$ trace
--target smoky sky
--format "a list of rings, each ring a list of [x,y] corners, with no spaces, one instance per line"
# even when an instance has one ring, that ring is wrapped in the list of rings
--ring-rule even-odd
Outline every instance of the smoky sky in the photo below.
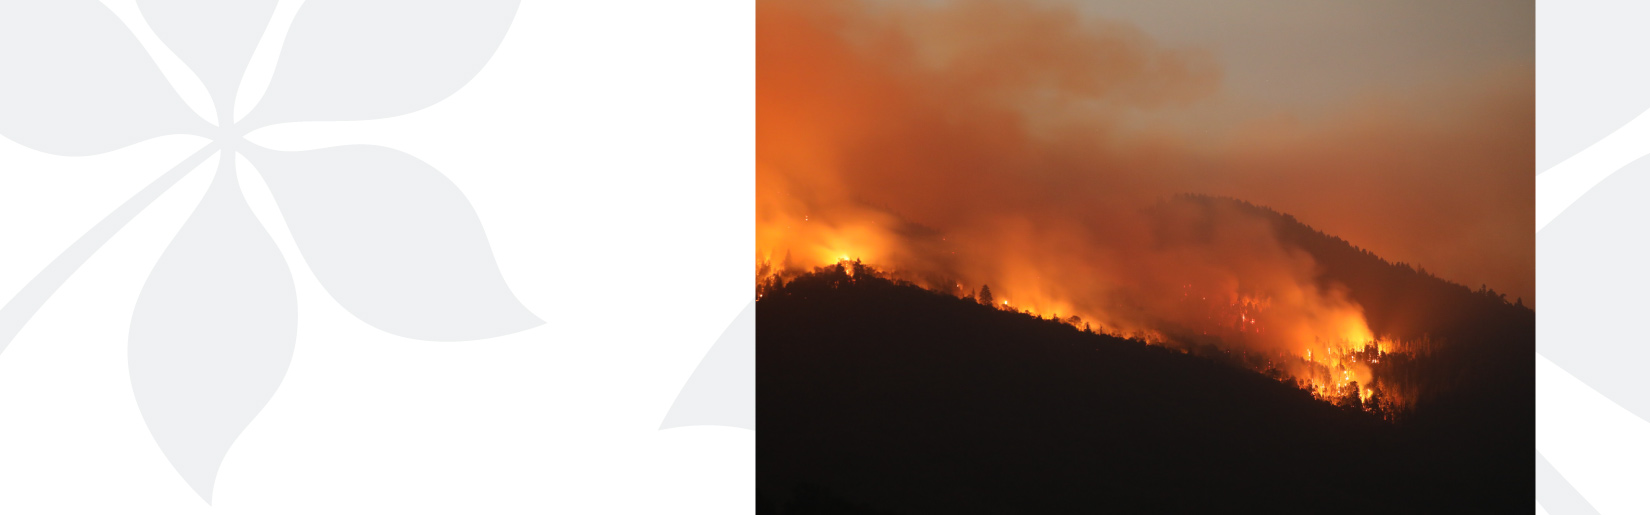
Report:
[[[1533,304],[1533,147],[1534,141],[1533,6],[1526,2],[1054,2],[831,0],[797,2],[762,0],[757,8],[757,250],[796,253],[803,262],[855,251],[904,267],[941,266],[985,281],[1038,270],[1112,267],[1112,272],[1069,272],[1099,281],[1129,283],[1132,269],[1164,269],[1143,241],[1134,212],[1180,192],[1228,196],[1271,207],[1391,260],[1416,264],[1452,282],[1490,287]],[[881,227],[905,220],[947,233],[956,250],[911,249]],[[1280,278],[1309,274],[1311,265],[1290,256]],[[1033,279],[1059,295],[1075,296],[1057,280]],[[953,251],[972,256],[936,266]],[[1334,292],[1307,292],[1333,301]]]
[[[1480,0],[1451,1],[1397,0],[1374,2],[1278,0],[1163,0],[1150,2],[1087,0],[1072,3],[1083,16],[1127,20],[1163,44],[1203,47],[1212,51],[1226,71],[1222,86],[1229,100],[1250,103],[1249,109],[1285,109],[1309,115],[1366,94],[1384,90],[1396,93],[1463,80],[1501,68],[1533,64],[1534,36],[1534,6],[1532,1]]]

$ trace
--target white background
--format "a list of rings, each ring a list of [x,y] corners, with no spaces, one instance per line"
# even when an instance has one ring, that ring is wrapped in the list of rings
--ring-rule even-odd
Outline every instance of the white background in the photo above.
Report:
[[[481,217],[504,275],[521,302],[548,323],[517,334],[473,343],[426,343],[388,335],[353,318],[326,294],[305,265],[265,188],[242,162],[242,184],[249,201],[287,258],[298,288],[299,334],[291,366],[278,392],[232,447],[218,475],[213,505],[206,505],[177,475],[149,435],[130,392],[125,343],[132,307],[149,270],[200,198],[216,160],[210,160],[144,211],[69,279],[0,356],[0,512],[185,513],[403,512],[742,513],[754,506],[754,432],[722,426],[657,430],[675,395],[714,340],[751,298],[754,91],[754,6],[746,2],[526,2],[492,61],[460,92],[424,111],[383,121],[274,126],[249,138],[274,149],[295,150],[364,142],[404,150],[442,171],[463,190]],[[64,158],[41,154],[0,138],[0,298],[8,299],[69,244],[121,202],[205,143],[197,138],[176,135],[94,157]],[[109,6],[131,21],[130,0],[108,0]],[[197,106],[205,97],[182,86],[181,91]],[[267,59],[248,74],[267,76]]]

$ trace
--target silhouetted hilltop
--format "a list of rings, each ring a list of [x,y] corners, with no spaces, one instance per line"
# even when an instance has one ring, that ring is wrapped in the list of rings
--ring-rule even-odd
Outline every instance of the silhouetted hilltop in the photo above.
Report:
[[[1377,334],[1409,341],[1428,340],[1430,355],[1407,365],[1408,369],[1385,372],[1404,375],[1403,382],[1413,383],[1422,394],[1415,407],[1440,417],[1464,410],[1473,412],[1456,414],[1520,427],[1533,424],[1535,321],[1533,310],[1486,287],[1477,290],[1441,279],[1406,263],[1391,263],[1342,239],[1317,230],[1286,214],[1236,199],[1183,195],[1153,207],[1150,212],[1175,223],[1214,224],[1239,214],[1268,220],[1280,242],[1304,251],[1316,260],[1320,285],[1343,285],[1351,298],[1361,305],[1370,328]]]
[[[1418,299],[1468,320],[1415,316],[1436,338],[1468,337],[1474,341],[1405,372],[1442,384],[1477,382],[1430,400],[1400,424],[1388,423],[1366,412],[1333,406],[1283,382],[1220,360],[1079,330],[1069,325],[990,307],[888,279],[857,263],[826,267],[765,289],[758,305],[758,509],[773,513],[1079,513],[1106,512],[1496,512],[1527,509],[1534,490],[1526,459],[1533,444],[1533,369],[1528,393],[1511,362],[1530,358],[1518,348],[1534,334],[1510,307],[1420,273],[1398,267],[1266,209],[1240,205],[1276,215],[1281,232],[1325,263],[1324,280],[1343,281],[1360,298]],[[1189,202],[1221,203],[1226,200],[1188,197]],[[1479,371],[1456,369],[1464,359]],[[1410,316],[1404,308],[1383,316]]]
[[[1347,287],[1355,300],[1362,305],[1371,328],[1378,333],[1408,339],[1417,339],[1428,336],[1459,340],[1476,340],[1486,322],[1502,322],[1524,318],[1533,326],[1533,311],[1523,305],[1522,299],[1510,299],[1484,286],[1477,290],[1439,278],[1409,264],[1389,262],[1338,237],[1327,234],[1297,220],[1294,216],[1236,199],[1195,195],[1181,195],[1151,209],[1160,215],[1170,209],[1192,208],[1203,218],[1190,223],[1215,223],[1217,219],[1239,213],[1264,219],[1270,222],[1279,240],[1309,253],[1321,268],[1319,278],[1323,283],[1338,283]]]

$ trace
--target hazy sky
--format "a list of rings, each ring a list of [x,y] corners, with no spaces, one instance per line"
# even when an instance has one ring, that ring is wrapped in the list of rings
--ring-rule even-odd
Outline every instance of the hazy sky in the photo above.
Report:
[[[1385,1],[1210,0],[1167,0],[1147,1],[1081,0],[1071,3],[1087,16],[1126,21],[1149,35],[1158,45],[1208,50],[1221,67],[1221,89],[1203,102],[1142,114],[1143,118],[1176,121],[1184,133],[1223,130],[1256,118],[1292,116],[1311,121],[1333,116],[1369,98],[1387,98],[1395,102],[1448,103],[1496,93],[1488,88],[1533,87],[1535,12],[1533,0]],[[1412,241],[1399,241],[1403,224],[1382,232],[1334,226],[1334,221],[1343,217],[1315,205],[1275,203],[1274,207],[1299,215],[1329,232],[1352,238],[1355,244],[1376,248],[1389,259],[1418,262],[1460,283],[1487,282],[1533,305],[1533,236],[1527,241],[1506,235],[1472,235],[1501,243],[1480,242],[1471,249],[1428,249],[1423,230]],[[1498,255],[1519,263],[1492,274],[1467,272]],[[1504,210],[1492,215],[1508,217],[1507,228],[1485,229],[1512,232],[1530,216],[1524,211]],[[1484,86],[1486,76],[1514,75],[1489,82],[1527,82]],[[1533,188],[1531,198],[1513,198],[1511,202],[1533,203]],[[1529,172],[1526,168],[1505,170],[1510,175]],[[1476,130],[1471,125],[1456,130]]]
[[[1050,261],[1061,255],[1083,264],[1142,243],[1117,226],[1130,211],[1172,194],[1192,193],[1234,197],[1277,209],[1392,261],[1413,263],[1449,280],[1476,288],[1480,283],[1533,304],[1534,92],[1533,6],[1530,2],[1484,1],[1285,2],[1276,0],[1143,2],[942,0],[770,0],[757,3],[757,208],[759,252],[818,246],[819,259],[835,259],[839,248],[884,258],[893,266],[954,268],[995,284],[1016,271],[1085,266]],[[927,225],[973,244],[973,263],[919,263],[925,250],[902,248],[897,236],[876,231],[891,216]],[[1151,266],[1119,259],[1116,267]]]
[[[1136,1],[1084,0],[1073,3],[1086,15],[1129,21],[1162,45],[1204,48],[1212,52],[1224,71],[1222,93],[1231,100],[1268,107],[1285,107],[1311,114],[1373,91],[1402,91],[1469,79],[1510,66],[1534,64],[1534,2],[1530,0],[1463,0],[1303,1],[1281,0],[1170,0]]]

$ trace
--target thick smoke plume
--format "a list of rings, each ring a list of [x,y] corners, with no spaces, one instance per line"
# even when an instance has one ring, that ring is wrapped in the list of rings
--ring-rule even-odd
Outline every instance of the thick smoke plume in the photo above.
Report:
[[[1397,94],[1373,92],[1326,118],[1303,121],[1284,111],[1232,125],[1161,120],[1156,114],[1221,104],[1221,64],[1206,49],[1165,47],[1127,23],[1086,18],[1069,4],[1042,2],[761,1],[757,8],[757,260],[760,268],[799,270],[855,258],[934,288],[968,296],[989,284],[997,303],[1047,316],[1076,317],[1096,330],[1154,338],[1186,339],[1218,334],[1248,351],[1319,357],[1339,343],[1356,350],[1373,338],[1359,307],[1334,285],[1316,284],[1313,258],[1279,243],[1264,221],[1236,212],[1201,225],[1168,198],[1184,193],[1228,196],[1270,206],[1394,260],[1417,262],[1448,280],[1490,286],[1533,300],[1532,204],[1533,70],[1512,69],[1471,82]]]

